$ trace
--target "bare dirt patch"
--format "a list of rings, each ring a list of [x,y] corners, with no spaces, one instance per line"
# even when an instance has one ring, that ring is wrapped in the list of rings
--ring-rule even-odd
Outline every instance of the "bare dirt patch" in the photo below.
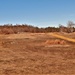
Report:
[[[69,45],[65,40],[55,39],[51,40],[46,40],[45,45],[44,43],[45,47],[68,47]]]

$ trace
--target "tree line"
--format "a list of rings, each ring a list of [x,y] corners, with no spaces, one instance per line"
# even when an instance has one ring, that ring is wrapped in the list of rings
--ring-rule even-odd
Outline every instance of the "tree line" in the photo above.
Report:
[[[20,24],[22,25],[18,24],[14,25],[10,24],[6,24],[4,25],[0,25],[0,33],[3,34],[11,34],[15,33],[15,34],[23,32],[27,32],[36,33],[42,33],[55,32],[60,32],[60,27],[50,27],[40,28],[32,25],[24,24]],[[74,30],[75,32],[75,27]]]

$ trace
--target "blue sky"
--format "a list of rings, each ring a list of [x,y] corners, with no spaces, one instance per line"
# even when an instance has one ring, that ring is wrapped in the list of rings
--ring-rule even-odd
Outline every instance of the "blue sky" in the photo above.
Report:
[[[59,26],[57,25],[62,24],[66,25],[67,21],[72,20],[70,21],[75,21],[75,0],[0,0],[0,24],[6,24],[10,23],[15,24],[23,24],[21,23],[25,24],[29,24],[40,27],[55,26]]]

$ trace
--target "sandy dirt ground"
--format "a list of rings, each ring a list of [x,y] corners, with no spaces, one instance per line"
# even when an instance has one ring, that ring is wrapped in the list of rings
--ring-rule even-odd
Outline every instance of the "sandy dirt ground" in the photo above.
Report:
[[[75,43],[75,39],[74,39],[70,37],[58,34],[54,33],[50,33],[50,35],[58,38],[63,39],[67,41]],[[71,34],[70,36],[72,36]]]
[[[0,35],[0,75],[75,75],[75,43],[70,42],[66,41],[66,44],[61,45],[59,44],[49,44],[45,42],[48,40],[54,40],[59,39],[53,36],[49,35],[51,33],[19,33],[21,34],[16,34],[4,35]],[[71,34],[61,34],[65,36],[65,35],[69,37],[75,37],[75,32],[73,35],[73,33]]]

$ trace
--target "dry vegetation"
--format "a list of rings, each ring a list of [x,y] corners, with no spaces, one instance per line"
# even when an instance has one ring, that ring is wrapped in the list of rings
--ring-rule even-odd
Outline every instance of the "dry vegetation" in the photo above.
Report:
[[[38,33],[51,32],[59,32],[59,28],[52,27],[42,28],[35,27],[31,25],[24,24],[20,25],[16,25],[8,24],[6,25],[4,25],[0,26],[0,33],[5,34],[11,34],[15,33],[15,34],[23,32],[27,32]]]
[[[58,33],[59,29],[60,28],[44,28],[46,29],[30,26],[25,25],[19,26],[21,25],[13,26],[7,25],[9,26],[4,25],[6,26],[1,26],[0,29],[0,34],[1,32],[0,37],[0,75],[74,75],[75,73],[75,50],[74,52],[75,48],[75,43],[73,43],[60,39],[59,39],[55,37],[50,35],[52,33],[42,33],[45,32],[55,32],[57,30]],[[67,37],[70,37],[75,38],[75,33],[69,33],[71,34],[64,33],[66,34],[56,33]],[[6,34],[11,34],[9,35],[4,35]],[[33,33],[30,33],[31,32]]]
[[[13,34],[7,35],[1,34],[0,37],[0,75],[26,75],[30,74],[35,75],[49,75],[47,74],[54,75],[70,75],[75,74],[75,50],[74,52],[75,48],[74,45],[75,45],[74,43],[70,43],[70,42],[59,39],[55,37],[49,35],[49,33],[21,33],[17,34]],[[75,34],[71,35],[74,36]],[[67,45],[69,46],[64,46]],[[62,46],[59,46],[60,45]]]

